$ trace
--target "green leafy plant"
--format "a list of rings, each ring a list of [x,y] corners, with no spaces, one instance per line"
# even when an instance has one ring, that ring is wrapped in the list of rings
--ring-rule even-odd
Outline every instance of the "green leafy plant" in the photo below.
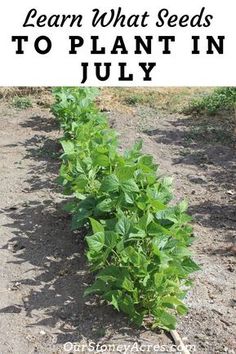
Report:
[[[17,96],[13,98],[12,104],[15,108],[23,110],[28,108],[32,107],[32,102],[30,98],[28,97],[21,97]]]
[[[234,87],[227,87],[225,88],[218,88],[213,91],[213,93],[205,95],[196,99],[194,99],[186,110],[186,113],[190,113],[194,112],[199,113],[204,112],[210,115],[216,114],[218,112],[224,110],[233,110],[236,104],[236,88]]]
[[[99,112],[93,102],[96,92],[92,89],[58,88],[54,90],[55,103],[52,109],[59,121],[64,133],[61,143],[64,151],[62,158],[59,181],[63,185],[65,194],[74,196],[74,200],[66,205],[65,209],[72,214],[72,229],[87,227],[87,256],[91,269],[95,274],[95,282],[85,291],[85,295],[98,294],[116,309],[128,315],[131,320],[140,325],[145,321],[151,323],[152,328],[159,327],[169,330],[176,327],[176,314],[182,315],[188,312],[183,300],[191,283],[188,275],[200,268],[192,259],[188,248],[192,240],[192,229],[189,223],[191,219],[186,213],[187,204],[184,200],[176,205],[172,203],[171,179],[157,177],[157,165],[153,162],[153,157],[142,153],[142,141],[137,141],[134,146],[123,154],[118,152],[117,132],[110,128],[106,117]]]

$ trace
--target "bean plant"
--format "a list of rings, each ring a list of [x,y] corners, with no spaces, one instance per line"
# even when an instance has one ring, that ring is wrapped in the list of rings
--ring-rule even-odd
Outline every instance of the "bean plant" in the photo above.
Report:
[[[66,210],[72,214],[72,229],[86,228],[87,256],[91,271],[95,274],[95,282],[85,290],[85,295],[98,294],[117,310],[124,312],[137,326],[147,322],[153,328],[157,327],[170,330],[176,327],[176,316],[186,314],[187,308],[183,301],[191,284],[190,274],[200,268],[192,259],[189,248],[193,238],[192,228],[190,224],[191,218],[186,212],[187,208],[186,200],[174,205],[172,191],[172,180],[168,177],[159,177],[157,173],[158,168],[152,156],[142,153],[142,141],[137,141],[132,148],[122,154],[119,150],[117,133],[109,125],[108,119],[99,111],[94,102],[97,90],[86,88],[55,88],[54,92],[55,100],[52,110],[59,122],[64,134],[61,143],[63,151],[59,180],[64,189],[64,194],[73,196],[73,201],[67,204]]]

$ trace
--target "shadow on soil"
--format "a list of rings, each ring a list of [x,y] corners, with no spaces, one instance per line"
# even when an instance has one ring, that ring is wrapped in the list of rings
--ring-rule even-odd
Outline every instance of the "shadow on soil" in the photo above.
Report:
[[[225,197],[217,203],[210,201],[204,201],[196,205],[189,208],[190,213],[203,225],[214,229],[224,229],[226,232],[234,230],[236,219],[235,203],[233,201],[235,195],[236,165],[235,150],[234,121],[234,117],[226,117],[222,122],[223,117],[182,117],[177,120],[167,119],[164,125],[159,128],[146,129],[144,133],[151,137],[157,143],[163,144],[171,148],[175,147],[175,156],[172,157],[172,165],[179,165],[179,170],[181,175],[181,166],[196,166],[196,175],[200,175],[204,180],[195,183],[202,183],[206,185],[206,188],[211,188],[213,194],[215,190],[222,190]],[[233,238],[225,233],[225,238],[226,242],[233,242]],[[155,125],[155,119],[151,124]]]
[[[28,128],[30,127],[33,131],[40,132],[50,132],[53,130],[58,130],[58,125],[55,119],[49,119],[45,116],[37,115],[30,117],[20,125],[24,128]]]
[[[12,223],[4,225],[14,230],[14,236],[4,248],[10,247],[15,255],[14,263],[19,264],[27,262],[42,273],[34,278],[25,276],[17,280],[17,286],[25,285],[32,287],[30,295],[23,299],[24,306],[20,307],[16,305],[0,310],[1,313],[25,311],[26,315],[35,319],[32,312],[40,310],[40,319],[30,326],[49,326],[55,329],[58,343],[75,342],[83,338],[96,341],[104,336],[109,328],[121,336],[125,334],[138,338],[143,331],[127,326],[127,320],[120,314],[115,312],[109,307],[99,303],[98,297],[88,298],[83,297],[84,290],[93,280],[86,266],[84,243],[84,232],[71,232],[70,227],[70,217],[62,211],[62,205],[65,201],[55,201],[55,195],[46,199],[27,202],[13,208],[5,210],[5,214],[12,219]],[[43,118],[35,122],[34,117],[21,126],[28,126],[32,124],[33,129],[40,133],[25,141],[25,145],[27,152],[26,158],[32,162],[30,168],[28,180],[29,191],[37,191],[45,189],[49,192],[53,189],[54,194],[56,185],[54,179],[57,175],[59,166],[58,159],[52,158],[52,153],[58,153],[59,147],[55,140],[46,138],[41,132],[46,125],[47,132],[55,129],[54,123],[50,126]],[[47,176],[51,176],[50,180]]]
[[[88,271],[84,254],[84,232],[73,233],[70,229],[70,218],[63,214],[61,204],[55,205],[52,200],[45,200],[41,202],[32,202],[23,209],[5,212],[14,222],[6,226],[14,229],[14,236],[6,247],[12,246],[16,259],[14,263],[19,264],[23,262],[29,262],[33,267],[39,269],[41,274],[35,278],[18,279],[17,283],[32,287],[30,295],[24,299],[24,309],[27,316],[31,317],[34,311],[41,310],[44,315],[40,315],[41,319],[32,325],[37,326],[50,326],[60,331],[57,335],[57,343],[64,343],[68,341],[77,341],[83,338],[97,340],[105,335],[106,329],[111,328],[121,334],[130,332],[138,334],[136,330],[125,327],[126,322],[120,314],[114,314],[113,310],[100,304],[97,298],[83,298],[85,287],[92,282],[92,278]],[[19,306],[14,306],[13,312],[20,310]],[[0,310],[2,312],[9,312],[9,308]]]

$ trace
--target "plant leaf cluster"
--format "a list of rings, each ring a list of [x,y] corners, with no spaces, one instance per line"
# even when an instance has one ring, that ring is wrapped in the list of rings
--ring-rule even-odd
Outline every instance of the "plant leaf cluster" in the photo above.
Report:
[[[220,87],[222,88],[217,88],[210,94],[198,97],[191,102],[190,106],[186,109],[186,113],[206,113],[209,115],[213,115],[225,110],[230,111],[234,110],[236,106],[236,87]]]
[[[99,112],[94,103],[96,93],[93,89],[71,88],[58,88],[54,90],[55,103],[52,109],[64,132],[64,136],[61,140],[63,151],[59,181],[63,185],[65,194],[74,196],[74,200],[66,205],[66,210],[72,214],[72,229],[87,227],[87,256],[91,269],[95,274],[95,282],[85,291],[85,295],[98,294],[116,309],[127,314],[132,321],[139,325],[147,320],[152,326],[170,330],[175,328],[177,315],[186,314],[187,310],[183,300],[191,283],[188,275],[200,268],[193,260],[188,248],[192,240],[192,229],[189,223],[192,218],[186,213],[187,203],[183,201],[175,205],[171,203],[172,197],[171,178],[157,178],[157,167],[152,156],[142,153],[142,141],[137,141],[132,148],[123,154],[119,153],[117,133],[109,127],[107,118]]]

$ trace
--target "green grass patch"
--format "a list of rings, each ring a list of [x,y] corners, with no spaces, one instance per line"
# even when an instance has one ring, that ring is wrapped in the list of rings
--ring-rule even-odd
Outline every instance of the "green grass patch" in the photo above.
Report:
[[[13,98],[12,102],[12,106],[15,108],[22,110],[29,108],[33,106],[32,101],[30,97],[24,97],[26,96],[22,97],[17,96]]]
[[[186,108],[185,113],[191,114],[194,113],[200,114],[205,113],[209,115],[213,115],[220,112],[225,110],[229,111],[234,109],[236,105],[236,88],[226,87],[228,88],[219,88],[215,89],[212,93],[208,94],[201,95],[191,101],[188,107]]]

